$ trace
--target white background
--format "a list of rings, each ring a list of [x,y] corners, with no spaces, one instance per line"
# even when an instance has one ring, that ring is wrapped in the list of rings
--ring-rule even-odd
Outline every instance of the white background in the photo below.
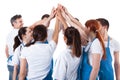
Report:
[[[35,21],[40,20],[41,16],[46,13],[50,13],[53,6],[56,7],[58,3],[60,3],[66,7],[67,7],[68,10],[73,16],[78,18],[83,25],[84,25],[85,21],[89,19],[94,19],[102,17],[108,19],[110,23],[109,35],[116,39],[116,40],[120,42],[120,36],[119,38],[120,32],[120,8],[119,10],[120,6],[119,0],[0,0],[0,80],[8,80],[8,74],[6,62],[5,49],[4,51],[5,47],[6,37],[8,33],[9,33],[12,28],[11,24],[10,23],[10,19],[13,15],[17,14],[21,14],[23,17],[24,22],[24,26],[28,26],[35,22]],[[57,47],[56,53],[60,51],[64,48],[64,44],[59,44],[58,45],[58,49]],[[54,20],[53,20],[50,26],[50,28],[53,28],[54,26]],[[61,43],[62,41],[62,37],[60,37],[59,42]],[[57,54],[56,55],[57,57]]]

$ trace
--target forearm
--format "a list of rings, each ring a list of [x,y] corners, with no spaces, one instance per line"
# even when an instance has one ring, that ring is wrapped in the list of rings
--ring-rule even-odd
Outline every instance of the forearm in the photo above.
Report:
[[[33,28],[37,25],[39,25],[43,24],[43,20],[39,20],[37,21],[30,26],[28,26],[32,29],[35,29]]]
[[[119,51],[115,51],[114,54],[114,60],[115,58],[114,63],[115,70],[116,80],[120,80],[120,56],[119,58],[120,54],[119,56]]]
[[[68,12],[65,14],[67,14],[71,21],[81,28],[82,30],[86,32],[86,27],[85,27],[77,20]]]
[[[57,18],[56,20],[55,27],[53,35],[53,39],[56,43],[57,45],[58,41],[59,29],[59,22]]]
[[[9,57],[8,48],[8,46],[6,44],[5,52],[7,59]]]
[[[87,41],[88,39],[87,40],[87,35],[84,30],[83,30],[77,25],[68,18],[66,18],[68,23],[72,26],[76,28],[79,32],[82,38],[82,39]]]
[[[45,20],[44,20],[42,24],[47,27],[49,27],[49,24],[52,19],[51,15],[50,17],[49,17]]]
[[[16,80],[17,74],[17,68],[19,67],[15,66],[14,67],[13,76],[13,80]]]
[[[19,80],[24,80],[26,76],[27,70],[27,66],[26,68],[27,63],[26,59],[22,58],[20,60],[20,71],[19,76]]]
[[[7,59],[9,56],[9,54],[7,52],[6,55]]]
[[[96,80],[96,79],[98,75],[98,69],[92,69],[91,73],[90,74],[90,79],[88,80]]]
[[[25,79],[24,75],[19,75],[19,80],[24,80]]]
[[[19,79],[20,80],[24,80],[26,76],[26,70],[25,72],[21,72],[20,70]]]
[[[64,31],[68,26],[64,18],[62,18],[61,23],[62,23],[64,27]]]
[[[92,65],[91,63],[92,69],[90,75],[90,80],[96,80],[97,76],[98,76],[98,72],[100,67],[100,61],[101,57],[100,59],[101,55],[97,53],[98,54],[94,53],[93,53],[91,54],[92,58],[91,56],[92,60]]]
[[[120,64],[114,64],[115,68],[116,80],[120,80]]]

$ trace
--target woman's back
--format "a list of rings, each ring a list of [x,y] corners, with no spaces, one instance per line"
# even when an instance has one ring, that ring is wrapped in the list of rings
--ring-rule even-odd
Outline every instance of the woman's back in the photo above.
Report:
[[[25,48],[22,50],[22,54],[21,57],[26,58],[28,65],[28,73],[27,78],[30,79],[44,79],[47,75],[49,73],[52,57],[52,56],[56,46],[56,43],[53,41],[52,40],[49,44],[41,43],[42,42],[37,42],[34,44],[30,46]]]

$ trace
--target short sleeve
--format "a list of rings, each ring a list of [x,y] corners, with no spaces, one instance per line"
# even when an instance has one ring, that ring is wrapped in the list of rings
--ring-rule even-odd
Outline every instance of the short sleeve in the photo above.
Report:
[[[102,59],[103,50],[99,40],[97,39],[95,39],[92,43],[90,47],[89,56],[89,62],[92,66],[92,55],[90,54],[100,54]]]
[[[114,40],[113,39],[111,43],[113,43],[114,47],[114,51],[117,51],[115,52],[120,51],[120,45],[118,41]]]
[[[52,39],[52,37],[54,30],[52,29],[48,29],[47,33],[48,35],[47,39],[49,43]]]
[[[103,51],[102,50],[102,46],[99,40],[97,39],[95,39],[92,43],[90,49],[90,53],[101,54],[102,56]]]
[[[49,48],[51,53],[54,53],[55,49],[56,49],[56,45],[55,41],[51,40],[49,43]]]
[[[15,64],[19,65],[20,57],[20,45],[17,49],[16,47],[12,60],[13,58],[12,62],[13,60],[13,64]]]
[[[27,47],[24,47],[21,52],[21,54],[20,58],[26,58],[26,56],[28,52]]]

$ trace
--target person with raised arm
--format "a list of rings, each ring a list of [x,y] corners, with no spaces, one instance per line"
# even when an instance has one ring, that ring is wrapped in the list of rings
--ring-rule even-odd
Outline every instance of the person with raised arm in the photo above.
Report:
[[[26,67],[26,63],[28,63],[28,68],[27,79],[29,80],[33,79],[31,80],[52,80],[52,76],[50,72],[49,72],[51,67],[51,63],[52,57],[58,42],[59,29],[59,22],[57,18],[56,20],[55,27],[52,39],[49,43],[46,44],[45,42],[47,38],[47,28],[43,25],[39,25],[35,26],[35,29],[34,27],[33,32],[34,44],[30,45],[30,46],[23,49],[21,53],[21,60],[20,71],[20,75],[19,80],[23,80],[25,74],[24,73]]]

